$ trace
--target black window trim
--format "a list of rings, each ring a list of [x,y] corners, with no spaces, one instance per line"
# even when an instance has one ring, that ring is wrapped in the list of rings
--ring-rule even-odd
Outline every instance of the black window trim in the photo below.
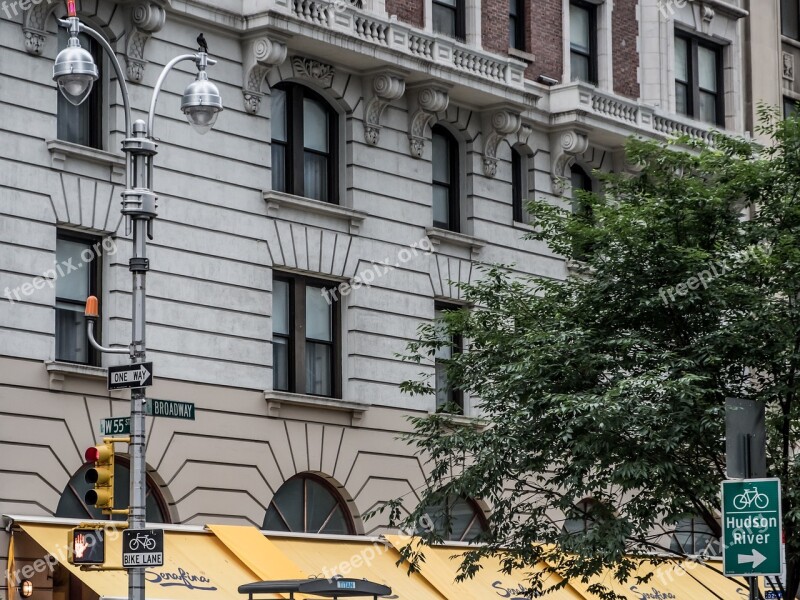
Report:
[[[589,81],[584,82],[593,85],[598,85],[598,73],[599,69],[598,64],[597,31],[597,5],[583,0],[570,0],[570,5],[585,9],[589,15],[589,53],[575,48],[570,39],[570,54],[574,53],[586,57],[589,63]],[[574,82],[574,74],[571,74],[571,78]]]
[[[450,183],[438,182],[432,177],[432,185],[448,186],[449,190],[448,202],[449,200],[448,212],[449,222],[446,224],[441,222],[433,221],[434,227],[445,229],[456,233],[460,232],[461,217],[460,178],[460,168],[461,160],[459,143],[455,136],[445,127],[440,124],[436,124],[431,128],[432,136],[438,134],[442,135],[447,141],[450,160],[449,168],[450,176]],[[432,156],[432,161],[436,160],[436,156]]]
[[[89,290],[87,294],[102,298],[102,253],[95,250],[101,247],[99,237],[63,229],[58,229],[56,235],[57,240],[63,240],[86,245],[92,252],[94,256],[90,263]],[[85,364],[91,366],[101,366],[100,353],[89,343],[87,337],[88,353],[88,363],[57,357],[58,362],[76,364]],[[58,303],[68,304],[84,308],[86,300],[80,301],[58,297],[58,289],[58,281],[56,281],[55,292],[54,319]],[[100,318],[96,322],[95,339],[102,339],[102,318]],[[99,313],[102,317],[102,305]]]
[[[524,208],[524,203],[527,192],[525,182],[527,156],[519,148],[511,147],[512,159],[512,203],[513,221],[523,223],[525,215]]]
[[[465,407],[463,390],[454,387],[450,387],[448,382],[448,403],[456,405],[460,408],[460,414],[465,414]],[[460,310],[465,308],[463,305],[441,301],[434,302],[434,312],[440,312]],[[463,337],[460,335],[454,335],[452,338],[452,348],[451,357],[464,352]],[[437,407],[437,412],[442,410],[442,407]]]
[[[675,37],[685,40],[688,45],[688,80],[689,92],[687,96],[687,116],[696,120],[700,120],[699,110],[700,102],[700,93],[698,67],[699,63],[698,48],[703,47],[713,51],[716,56],[716,76],[717,80],[716,105],[716,123],[711,123],[721,127],[725,127],[725,94],[723,60],[723,45],[706,39],[696,33],[677,28],[675,28]]]
[[[437,0],[432,0],[432,5],[437,5],[441,6],[454,13],[455,23],[455,40],[463,42],[466,40],[466,0],[455,0],[456,4],[455,7]],[[434,33],[447,36],[448,37],[446,33],[438,31],[434,29]],[[433,22],[433,14],[430,15]],[[433,6],[431,10],[433,13]]]
[[[289,338],[288,359],[289,385],[287,390],[275,390],[292,393],[319,396],[306,391],[305,349],[306,341],[306,316],[305,311],[306,287],[310,285],[334,290],[337,283],[312,276],[273,270],[273,281],[285,281],[289,286]],[[341,322],[340,305],[335,295],[331,294],[332,310],[332,326],[331,395],[318,397],[342,398]],[[273,369],[275,368],[273,357]]]
[[[513,45],[509,42],[509,47],[521,51],[526,51],[527,45],[525,35],[525,17],[526,13],[524,0],[509,0],[509,19],[513,24],[515,39],[515,44]],[[514,7],[516,15],[511,13],[511,7]]]
[[[277,143],[285,148],[285,165],[284,180],[287,193],[306,198],[304,187],[304,156],[305,150],[303,131],[303,110],[296,110],[297,107],[303,107],[303,98],[310,98],[322,104],[327,110],[329,119],[328,186],[328,199],[325,203],[337,205],[340,203],[339,192],[339,138],[338,131],[339,115],[329,101],[316,91],[305,85],[293,82],[282,82],[273,87],[284,92],[286,96],[285,110],[286,120],[286,142],[270,140],[270,143]],[[307,151],[319,155],[325,154],[312,150]],[[294,168],[297,164],[301,168]]]

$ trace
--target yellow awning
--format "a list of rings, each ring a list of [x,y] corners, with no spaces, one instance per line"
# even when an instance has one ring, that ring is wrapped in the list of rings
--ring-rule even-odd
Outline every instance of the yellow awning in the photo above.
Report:
[[[523,591],[527,589],[524,573],[517,573],[510,575],[502,574],[500,560],[495,557],[488,557],[481,561],[482,568],[475,576],[460,583],[454,582],[466,548],[439,546],[424,548],[425,561],[420,567],[422,576],[432,583],[444,596],[451,600],[486,600],[490,598],[523,598]],[[556,600],[583,600],[583,596],[569,585],[544,596]],[[407,545],[412,538],[401,536],[385,536],[397,550]],[[553,586],[563,580],[552,573],[547,579]],[[549,587],[545,582],[545,588]]]
[[[258,580],[257,575],[242,564],[228,548],[212,534],[203,532],[192,533],[164,531],[164,566],[146,569],[146,596],[154,600],[243,600],[238,591],[238,585]],[[46,552],[54,557],[69,571],[102,597],[126,598],[128,581],[126,570],[93,571],[83,571],[67,561],[68,533],[72,527],[64,525],[19,523],[20,527]],[[122,530],[106,530],[106,566],[121,566],[122,544]]]

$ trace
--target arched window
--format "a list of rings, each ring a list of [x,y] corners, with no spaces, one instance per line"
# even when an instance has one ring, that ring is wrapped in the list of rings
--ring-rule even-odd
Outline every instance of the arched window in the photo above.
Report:
[[[715,537],[710,527],[701,519],[697,517],[687,517],[679,521],[671,535],[670,550],[677,553],[692,555],[703,555],[718,556],[721,550],[719,539]]]
[[[337,116],[331,106],[317,93],[302,85],[282,83],[271,90],[272,162],[272,189],[330,203],[338,203],[337,184]]]
[[[585,499],[576,504],[567,516],[563,526],[563,532],[570,534],[585,534],[593,527],[596,519],[596,514],[594,514],[598,506],[597,502],[592,499]]]
[[[322,478],[309,474],[300,474],[286,481],[275,494],[264,518],[262,529],[267,530],[303,533],[355,534],[352,518],[342,498],[331,485]]]
[[[447,129],[439,125],[432,127],[432,156],[433,226],[456,232],[460,230],[459,154],[457,141]]]
[[[94,465],[87,463],[80,468],[72,477],[62,493],[56,512],[57,517],[100,520],[109,518],[98,509],[91,505],[87,505],[84,500],[85,493],[94,487],[85,481],[85,472]],[[128,459],[117,455],[115,459],[114,474],[114,508],[125,508],[129,506],[130,491],[129,487],[130,472]],[[160,493],[157,485],[148,474],[146,492],[146,521],[156,523],[169,523],[170,519],[166,503]],[[125,520],[125,515],[112,515],[112,520]]]
[[[461,497],[456,497],[450,501],[428,506],[425,511],[425,515],[416,532],[420,533],[424,531],[426,527],[433,527],[437,535],[444,540],[461,542],[474,540],[482,533],[488,531],[488,525],[484,514],[475,501]]]

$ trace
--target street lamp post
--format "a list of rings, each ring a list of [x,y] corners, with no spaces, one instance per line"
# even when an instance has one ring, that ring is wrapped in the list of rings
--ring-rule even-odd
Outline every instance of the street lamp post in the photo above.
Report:
[[[153,191],[153,170],[157,147],[153,135],[156,102],[166,76],[180,62],[193,60],[198,70],[196,80],[190,83],[183,94],[181,108],[191,125],[202,135],[210,130],[223,106],[216,86],[207,79],[206,67],[216,63],[202,50],[195,54],[185,54],[172,59],[162,70],[153,92],[147,123],[141,119],[131,123],[131,109],[127,86],[118,59],[108,42],[96,31],[80,22],[72,0],[67,0],[68,18],[57,22],[70,33],[69,45],[59,53],[54,64],[53,78],[68,101],[77,105],[87,98],[100,74],[91,54],[81,47],[78,35],[83,32],[97,41],[109,57],[121,89],[125,119],[125,138],[121,144],[126,156],[126,188],[122,195],[122,213],[125,217],[127,235],[133,233],[133,253],[128,265],[132,275],[132,341],[128,348],[110,348],[101,346],[94,336],[94,325],[98,315],[96,298],[87,301],[87,332],[90,343],[102,353],[130,354],[131,364],[144,363],[146,356],[145,332],[146,318],[146,275],[150,265],[147,256],[147,239],[153,238],[153,221],[157,216],[157,197]],[[144,530],[146,519],[145,418],[146,388],[133,388],[131,395],[130,468],[130,490],[129,529]],[[144,600],[144,568],[131,568],[129,572],[128,600]]]

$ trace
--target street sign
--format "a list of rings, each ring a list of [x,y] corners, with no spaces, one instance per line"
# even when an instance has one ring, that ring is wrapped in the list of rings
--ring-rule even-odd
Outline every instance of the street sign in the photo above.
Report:
[[[133,388],[139,388],[152,386],[153,364],[152,362],[143,363],[119,366],[113,366],[108,368],[108,389],[113,390]]]
[[[164,562],[164,550],[163,529],[138,530],[124,529],[123,534],[123,544],[122,567],[127,568],[163,566]]]
[[[146,415],[191,420],[195,420],[195,407],[194,403],[160,400],[148,398],[146,406]]]
[[[130,417],[120,417],[116,418],[106,418],[100,420],[100,435],[113,435],[130,434]]]
[[[723,555],[724,575],[729,576],[776,576],[781,574],[781,558],[782,524],[780,482],[776,479],[758,479],[730,480],[722,482],[723,526]]]

